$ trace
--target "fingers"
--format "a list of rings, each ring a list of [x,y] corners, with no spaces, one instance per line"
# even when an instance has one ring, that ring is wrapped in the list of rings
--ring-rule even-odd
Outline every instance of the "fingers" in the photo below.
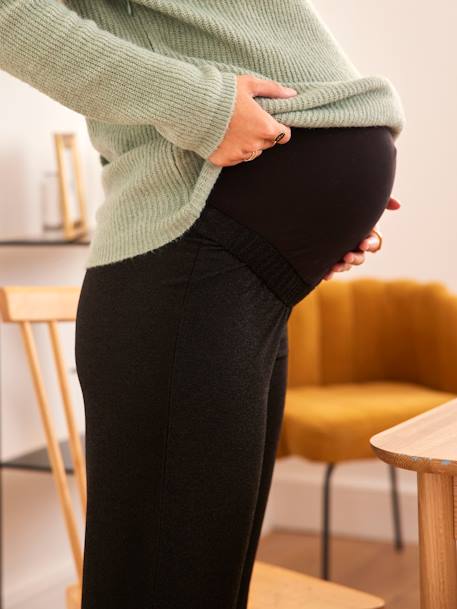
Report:
[[[393,210],[399,209],[401,206],[400,202],[396,199],[394,197],[390,197],[390,198],[387,204],[386,209]]]
[[[275,120],[270,114],[266,113],[268,117],[268,125],[266,130],[262,134],[263,140],[259,143],[259,147],[263,149],[271,148],[277,144],[285,144],[289,142],[291,138],[291,128]],[[279,140],[275,141],[275,140],[281,133],[285,133]]]
[[[225,163],[226,166],[233,166],[243,162],[247,162],[248,160],[254,160],[260,156],[263,152],[263,150],[259,149],[256,150],[256,155],[251,159],[252,153],[254,151],[247,151],[243,154],[242,158],[239,158]]]
[[[340,272],[349,271],[352,267],[352,265],[348,263],[342,262],[338,262],[331,268],[332,272]]]
[[[339,262],[336,263],[324,277],[325,280],[330,280],[333,276],[335,272],[344,272],[349,270],[354,266],[360,265],[365,262],[365,253],[368,251],[376,251],[379,245],[379,239],[375,233],[369,233],[371,234],[359,244],[359,251],[351,251],[346,253]],[[378,231],[381,235],[379,224],[377,224],[374,229]]]
[[[265,79],[253,76],[251,76],[247,83],[253,96],[274,97],[288,98],[297,95],[297,91],[295,89],[288,87],[282,85],[276,81],[269,79]]]
[[[276,134],[273,139],[279,135],[280,133],[284,133],[284,137],[283,135],[276,143],[280,145],[281,145],[285,144],[289,142],[291,138],[291,131],[290,127],[282,124],[277,121],[275,121],[275,126]],[[271,145],[275,145],[272,141]]]
[[[352,264],[345,263],[341,262],[339,262],[334,265],[331,269],[323,278],[323,279],[328,280],[330,280],[333,276],[335,272],[343,272],[348,271],[352,268]]]
[[[343,256],[343,261],[352,265],[358,265],[362,264],[365,260],[365,256],[364,252],[349,252]]]
[[[266,113],[268,120],[268,124],[267,128],[263,133],[263,140],[259,142],[259,148],[264,150],[271,148],[277,144],[281,145],[286,144],[291,140],[291,129],[290,127],[279,122],[273,118],[270,114]],[[277,141],[276,139],[280,134],[281,136]]]
[[[333,276],[335,272],[342,272],[349,271],[353,266],[360,265],[365,262],[365,253],[358,251],[352,251],[345,254],[341,260],[333,266],[327,275],[323,276],[325,280],[330,280]]]
[[[370,233],[370,235],[362,241],[359,245],[359,249],[360,249],[364,251],[369,251],[373,252],[377,250],[380,244],[380,241],[377,235],[373,233]]]
[[[277,143],[284,144],[289,143],[291,136],[291,128],[279,122],[255,100],[255,96],[286,98],[296,96],[298,92],[275,81],[244,74],[237,77],[237,96],[234,112],[223,139],[215,150],[208,156],[208,160],[215,165],[222,167],[256,159],[265,150],[272,147]],[[278,136],[282,136],[279,140],[275,140]]]
[[[285,134],[282,138],[275,143],[274,138],[270,139],[264,139],[261,144],[261,148],[265,150],[271,148],[276,145],[281,145],[286,144],[290,141],[291,137],[291,133],[290,128],[284,127],[279,125],[277,130],[276,135],[283,133]]]
[[[268,116],[272,119],[269,123],[268,128],[264,133],[264,139],[257,142],[257,155],[251,160],[254,160],[261,155],[264,150],[271,148],[277,144],[284,144],[289,142],[291,138],[291,131],[290,127],[275,120],[269,113]],[[250,158],[254,149],[250,150],[243,150],[243,157],[236,162],[231,164],[236,164]],[[285,134],[277,141],[274,140],[279,134]]]
[[[260,156],[263,152],[263,151],[260,147],[256,149],[244,152],[242,158],[238,160],[234,163],[232,164],[237,164],[240,162],[254,160]],[[255,155],[254,157],[254,153],[255,151]]]

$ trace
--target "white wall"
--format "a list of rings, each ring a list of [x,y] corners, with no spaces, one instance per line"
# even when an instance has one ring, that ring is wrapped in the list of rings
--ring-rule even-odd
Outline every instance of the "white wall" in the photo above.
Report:
[[[452,0],[438,0],[432,4],[419,0],[315,0],[314,3],[358,67],[365,74],[380,73],[389,77],[398,89],[406,110],[407,126],[397,142],[398,154],[397,176],[393,194],[404,204],[399,211],[387,211],[383,223],[385,248],[382,253],[372,257],[364,267],[350,272],[350,276],[372,274],[384,277],[410,276],[425,280],[436,279],[441,280],[457,291],[457,273],[454,266],[455,228],[457,224],[457,187],[455,179],[457,160],[455,145],[457,134],[457,124],[454,118],[457,99],[457,46],[455,32],[457,20],[457,3]]]
[[[454,267],[454,247],[457,218],[456,154],[457,128],[454,111],[457,106],[456,43],[457,4],[452,0],[437,0],[434,4],[413,0],[314,0],[315,5],[352,59],[364,74],[380,73],[389,77],[398,89],[406,109],[407,127],[398,140],[397,176],[393,193],[402,203],[400,211],[387,211],[382,222],[384,245],[382,253],[368,256],[366,264],[338,276],[334,280],[346,280],[365,275],[441,280],[457,293],[457,273]],[[102,200],[99,160],[87,137],[83,118],[8,75],[0,72],[0,236],[39,231],[40,226],[39,185],[42,172],[55,167],[51,131],[77,131],[91,215]],[[62,572],[62,564],[70,569],[69,552],[61,522],[50,518],[49,505],[55,500],[53,487],[45,476],[10,472],[5,475],[4,524],[7,528],[4,584],[9,608],[27,599],[27,594],[34,589],[33,577],[53,585]],[[17,328],[2,326],[2,456],[5,458],[42,444],[42,435],[30,380],[25,369]],[[389,514],[376,519],[376,526],[366,518],[358,518],[355,529],[351,505],[363,505],[365,514],[378,505],[380,492],[387,511],[386,485],[387,477],[383,464],[368,461],[347,466],[335,475],[335,501],[339,502],[339,515],[334,524],[338,532],[390,537]],[[83,276],[83,262],[88,249],[78,247],[48,248],[0,248],[0,284],[80,284]],[[292,460],[277,465],[265,528],[277,524],[314,528],[318,526],[318,484],[321,467]],[[415,539],[414,478],[407,472],[402,472],[407,538]],[[66,339],[68,366],[72,367],[72,334],[68,328]],[[84,420],[77,387],[73,385],[80,423]],[[28,609],[38,609],[38,595],[34,601],[27,601]],[[31,489],[36,500],[32,510],[30,505]],[[46,609],[62,607],[49,601]],[[43,546],[43,530],[47,541]]]

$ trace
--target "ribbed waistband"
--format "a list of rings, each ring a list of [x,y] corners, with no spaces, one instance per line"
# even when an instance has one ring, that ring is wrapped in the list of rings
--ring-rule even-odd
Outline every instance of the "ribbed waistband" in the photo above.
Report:
[[[240,223],[216,208],[206,205],[193,227],[204,236],[215,240],[249,266],[265,283],[274,294],[288,306],[293,306],[305,297],[314,287],[305,282],[284,255],[268,240],[248,227]]]

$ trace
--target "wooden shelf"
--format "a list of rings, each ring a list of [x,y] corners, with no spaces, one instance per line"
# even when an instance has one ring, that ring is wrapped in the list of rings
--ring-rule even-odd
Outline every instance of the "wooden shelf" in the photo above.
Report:
[[[48,457],[47,449],[44,445],[42,448],[18,456],[12,459],[0,462],[0,468],[7,469],[13,469],[33,471],[51,472],[51,466]],[[62,455],[66,472],[71,474],[74,473],[68,441],[64,440],[59,443],[62,451]],[[85,453],[85,434],[80,434],[83,450]]]
[[[33,235],[16,236],[5,238],[0,237],[0,246],[72,246],[85,246],[90,245],[94,231],[93,230],[83,237],[77,237],[71,240],[64,238],[63,233],[55,232],[44,233]]]

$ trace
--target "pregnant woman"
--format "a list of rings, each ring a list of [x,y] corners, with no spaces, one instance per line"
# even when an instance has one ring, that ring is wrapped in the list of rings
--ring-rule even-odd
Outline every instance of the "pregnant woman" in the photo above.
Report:
[[[105,197],[96,214],[96,229],[87,260],[77,313],[75,356],[85,405],[88,496],[82,596],[82,609],[246,609],[253,565],[270,487],[283,413],[287,373],[287,320],[293,307],[351,256],[357,258],[384,210],[391,207],[396,158],[395,140],[404,126],[403,108],[393,85],[383,76],[361,76],[308,0],[67,0],[1,0],[0,5],[0,67],[85,117],[91,140],[100,156]]]

